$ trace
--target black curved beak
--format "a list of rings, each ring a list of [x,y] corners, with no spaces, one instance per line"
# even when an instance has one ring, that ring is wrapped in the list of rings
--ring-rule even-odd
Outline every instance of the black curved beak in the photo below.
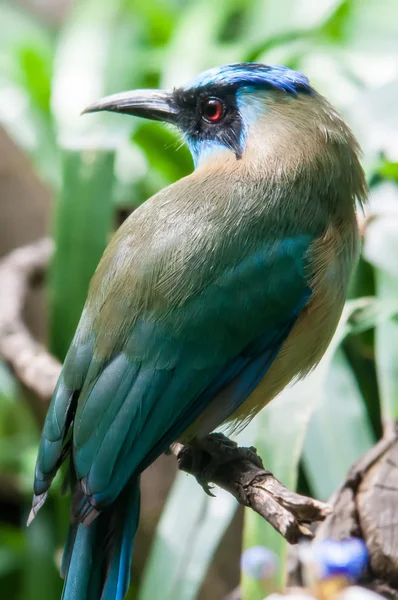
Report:
[[[81,112],[83,114],[101,111],[108,111],[122,113],[154,120],[176,123],[178,112],[177,106],[173,100],[173,94],[169,92],[161,90],[142,89],[124,92],[105,97],[90,105]]]

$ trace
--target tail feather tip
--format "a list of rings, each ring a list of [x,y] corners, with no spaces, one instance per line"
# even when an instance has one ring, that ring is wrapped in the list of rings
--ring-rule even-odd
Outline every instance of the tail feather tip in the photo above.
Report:
[[[47,492],[38,495],[34,495],[33,498],[32,507],[27,520],[27,526],[29,526],[32,522],[36,516],[38,512],[45,502],[47,497]]]

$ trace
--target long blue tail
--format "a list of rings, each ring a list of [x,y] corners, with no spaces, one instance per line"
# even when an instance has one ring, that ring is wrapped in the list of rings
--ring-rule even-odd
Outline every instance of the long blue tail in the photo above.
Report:
[[[62,600],[122,600],[127,592],[129,584],[133,542],[139,520],[140,502],[139,479],[135,479],[130,482],[112,505],[101,513],[91,524],[85,527],[81,524],[71,525],[64,551],[62,566],[62,574],[65,579]]]

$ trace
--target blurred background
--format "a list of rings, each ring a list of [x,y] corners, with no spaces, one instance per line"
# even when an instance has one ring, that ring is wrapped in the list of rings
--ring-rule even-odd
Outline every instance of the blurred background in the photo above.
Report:
[[[285,64],[308,75],[313,86],[337,106],[360,140],[372,200],[361,219],[364,236],[362,255],[339,331],[325,359],[313,374],[261,413],[239,439],[239,443],[257,446],[266,466],[289,487],[324,500],[338,487],[350,466],[386,432],[398,416],[398,73],[398,2],[392,0],[180,0],[0,0],[0,256],[50,233],[57,248],[46,283],[31,290],[24,315],[31,331],[59,360],[63,360],[82,308],[90,278],[113,231],[131,211],[156,191],[192,171],[191,157],[174,132],[162,125],[111,114],[79,115],[84,106],[106,94],[134,88],[179,85],[205,68],[229,62],[250,61]],[[226,598],[239,585],[241,548],[265,544],[279,555],[278,582],[286,578],[287,544],[254,513],[245,514],[228,494],[216,490],[216,498],[206,497],[193,478],[181,473],[176,478],[174,457],[162,457],[144,475],[142,520],[136,545],[130,600],[216,600]],[[68,519],[68,498],[61,497],[59,481],[32,528],[24,528],[31,499],[33,467],[46,404],[22,387],[7,364],[0,361],[0,597],[9,600],[56,600],[63,589],[58,570]],[[265,595],[259,583],[244,575],[238,599],[259,600]]]

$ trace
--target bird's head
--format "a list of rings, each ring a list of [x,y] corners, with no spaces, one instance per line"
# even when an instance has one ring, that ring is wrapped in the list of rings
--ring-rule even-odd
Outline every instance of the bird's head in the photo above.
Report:
[[[181,130],[188,144],[196,164],[214,153],[227,150],[232,151],[239,160],[242,156],[248,139],[259,118],[276,102],[282,103],[303,96],[313,96],[315,93],[305,76],[286,67],[252,63],[238,63],[211,69],[203,73],[185,86],[169,91],[144,89],[124,92],[106,97],[86,108],[84,112],[111,111],[172,123]]]
[[[208,70],[186,85],[171,91],[155,90],[135,90],[109,96],[89,106],[84,112],[113,111],[167,122],[175,125],[181,130],[193,156],[195,166],[227,173],[239,172],[238,180],[245,178],[253,183],[260,179],[275,182],[278,190],[293,185],[302,187],[301,195],[308,195],[310,188],[319,187],[318,197],[326,190],[328,198],[350,197],[354,203],[356,197],[362,202],[366,197],[366,185],[359,159],[359,147],[351,131],[328,101],[313,89],[305,76],[284,66],[273,66],[256,63],[237,63]],[[337,200],[336,207],[345,205]]]

